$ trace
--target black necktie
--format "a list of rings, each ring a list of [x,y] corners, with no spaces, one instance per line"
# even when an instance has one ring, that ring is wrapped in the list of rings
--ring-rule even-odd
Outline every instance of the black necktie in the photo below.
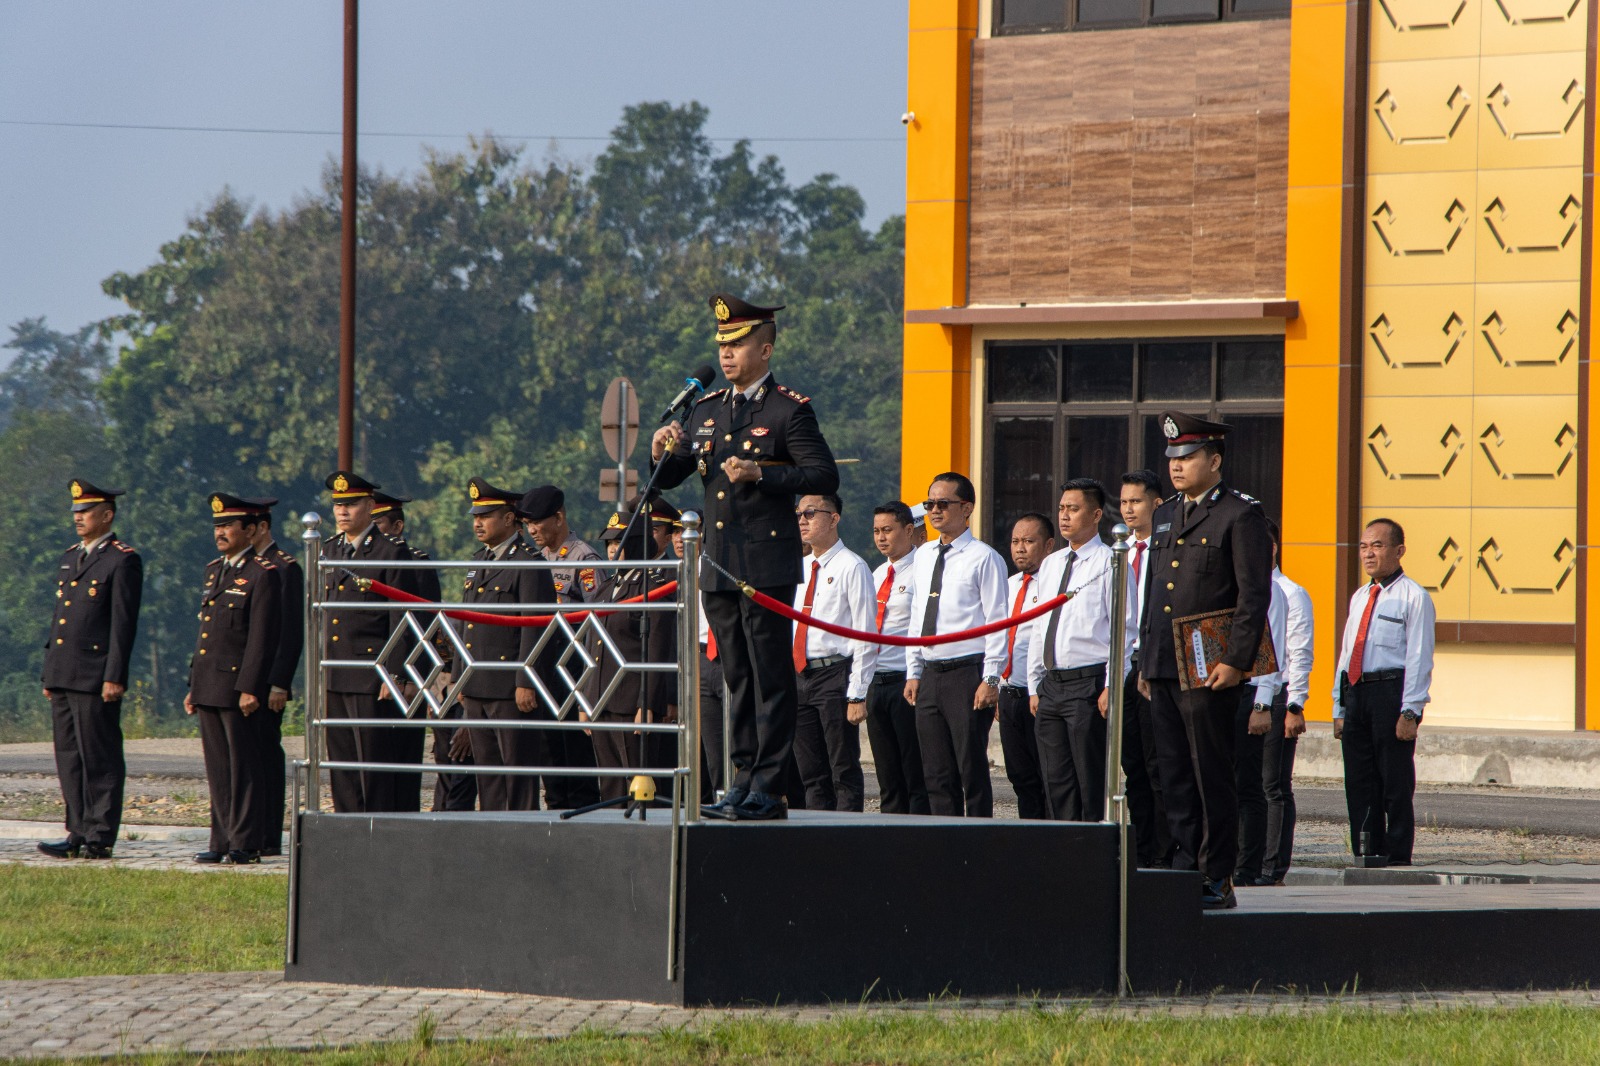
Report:
[[[1045,638],[1044,661],[1047,670],[1057,669],[1056,639],[1063,603],[1052,611]],[[1069,550],[1060,583],[1056,592],[1056,597],[1064,594],[1068,590],[1077,552]]]
[[[1187,526],[1191,519],[1196,506],[1196,502],[1192,500],[1186,500],[1184,504],[1183,515],[1183,525]]]
[[[942,543],[937,546],[938,555],[932,571],[922,628],[920,636],[932,636],[937,632],[938,598],[942,590],[942,582],[947,554],[951,545]]]
[[[738,392],[734,394],[733,403],[732,424],[734,428],[738,427],[742,409],[748,401],[748,397],[742,392]]]

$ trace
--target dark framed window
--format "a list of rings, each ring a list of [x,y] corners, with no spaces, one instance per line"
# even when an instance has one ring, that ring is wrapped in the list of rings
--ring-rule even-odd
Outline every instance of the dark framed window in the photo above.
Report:
[[[1283,340],[1276,337],[1127,340],[990,342],[985,346],[985,461],[979,489],[987,539],[1009,560],[1009,530],[1017,518],[1031,510],[1054,516],[1061,483],[1073,477],[1094,477],[1105,486],[1109,501],[1101,529],[1106,535],[1119,519],[1116,506],[1122,472],[1142,467],[1154,470],[1169,493],[1160,412],[1173,408],[1233,425],[1224,464],[1224,482],[1261,500],[1269,517],[1280,518],[1283,472]]]
[[[1048,32],[1102,29],[1190,22],[1288,17],[1291,5],[1290,0],[995,0],[992,32],[996,36]]]

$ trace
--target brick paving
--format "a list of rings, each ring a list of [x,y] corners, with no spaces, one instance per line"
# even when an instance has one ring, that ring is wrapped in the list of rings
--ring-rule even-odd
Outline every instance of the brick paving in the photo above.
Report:
[[[286,982],[275,972],[77,978],[64,980],[0,982],[0,1058],[57,1058],[159,1052],[204,1053],[262,1048],[307,1049],[411,1039],[423,1015],[433,1019],[435,1039],[501,1036],[555,1039],[586,1029],[639,1035],[673,1027],[698,1027],[730,1017],[814,1022],[842,1016],[928,1012],[951,1017],[989,1017],[1011,1010],[1086,1011],[1110,1017],[1219,1017],[1305,1014],[1334,1007],[1394,1011],[1472,1006],[1506,1008],[1544,1003],[1600,1007],[1600,991],[1497,993],[1409,993],[1308,996],[1260,994],[1055,1000],[953,1000],[861,1006],[690,1010],[659,1005],[461,991],[383,988]]]
[[[258,865],[236,866],[195,864],[192,857],[207,847],[203,832],[199,840],[185,839],[128,839],[126,835],[115,846],[113,859],[108,861],[64,860],[44,855],[35,847],[39,840],[61,840],[65,834],[58,826],[42,825],[39,833],[33,837],[0,839],[0,863],[55,867],[104,866],[133,869],[170,870],[232,875],[287,874],[287,860],[281,857],[265,859]]]

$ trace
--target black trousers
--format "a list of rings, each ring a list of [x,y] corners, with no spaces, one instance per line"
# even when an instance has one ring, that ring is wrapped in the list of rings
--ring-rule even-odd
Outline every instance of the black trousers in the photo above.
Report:
[[[868,692],[867,732],[879,788],[881,813],[928,815],[930,808],[923,774],[921,748],[918,740],[915,708],[904,699],[905,671],[883,671],[875,674]]]
[[[1035,725],[1026,688],[1003,684],[1000,690],[998,724],[1006,774],[1017,796],[1019,819],[1046,819],[1048,811]]]
[[[478,792],[476,775],[447,773],[440,770],[436,775],[432,811],[437,812],[473,811],[476,807]],[[452,762],[447,755],[457,730],[446,727],[437,727],[432,730],[432,759],[435,766],[472,765],[470,751],[463,763]],[[463,713],[459,700],[448,708],[442,719],[447,720],[461,718]]]
[[[994,721],[992,709],[974,710],[973,702],[982,678],[982,660],[975,656],[971,662],[941,670],[939,661],[925,661],[915,706],[917,730],[931,814],[990,818],[993,814],[993,799],[987,751],[990,726]]]
[[[1284,727],[1287,711],[1287,690],[1280,690],[1272,706],[1272,725],[1266,735],[1263,747],[1263,786],[1267,801],[1265,844],[1262,866],[1263,875],[1275,881],[1282,881],[1290,869],[1296,820],[1296,806],[1292,786],[1292,776],[1298,740],[1284,736]]]
[[[1059,821],[1071,820],[1098,821],[1105,815],[1106,720],[1099,713],[1097,702],[1104,685],[1104,666],[1092,675],[1065,680],[1047,674],[1038,686],[1039,705],[1036,728],[1046,796],[1052,818]]]
[[[797,713],[794,754],[806,795],[806,810],[864,811],[864,778],[860,758],[860,728],[847,720],[847,689],[853,661],[848,658],[830,666],[809,668],[797,677]]]
[[[340,813],[358,813],[418,810],[420,805],[420,774],[374,771],[331,770],[330,779],[334,810]],[[418,729],[375,727],[346,728],[330,724],[325,730],[327,752],[331,761],[382,762],[421,762],[422,731]],[[379,700],[374,694],[327,692],[325,714],[328,719],[399,718],[402,712],[394,700]],[[396,734],[415,734],[414,738]],[[410,758],[414,746],[416,756]]]
[[[591,736],[597,764],[602,769],[638,768],[641,763],[640,735],[630,731],[616,730],[595,730]],[[616,775],[599,777],[598,788],[602,800],[613,800],[627,795],[631,777]],[[611,723],[632,722],[632,714],[615,714],[601,710],[596,721]]]
[[[109,848],[116,844],[122,812],[126,775],[120,719],[121,701],[105,703],[98,693],[51,689],[50,696],[55,757],[66,811],[66,830],[71,841]]]
[[[703,644],[701,650],[699,703],[702,769],[702,803],[712,803],[716,792],[723,788],[724,736],[724,679],[720,661],[707,658]]]
[[[778,799],[785,794],[795,734],[797,692],[792,660],[793,627],[788,620],[761,607],[738,591],[707,591],[703,594],[706,617],[716,639],[728,692],[726,712],[730,717],[734,779],[731,786]],[[795,585],[784,585],[758,590],[780,602],[793,603]]]
[[[1167,823],[1167,816],[1157,763],[1155,736],[1150,701],[1138,693],[1138,671],[1136,662],[1125,683],[1124,704],[1122,763],[1129,813],[1135,835],[1138,862],[1141,867],[1170,865],[1173,845]]]
[[[578,769],[589,769],[598,765],[591,736],[579,730],[549,730],[545,738],[549,754],[549,766]],[[595,776],[549,776],[544,779],[545,800],[549,809],[573,809],[597,802],[600,797]],[[578,721],[575,716],[567,720]]]
[[[1396,735],[1404,686],[1403,676],[1379,681],[1364,681],[1354,686],[1342,681],[1342,701],[1345,711],[1342,741],[1347,805],[1353,851],[1362,855],[1362,832],[1374,833],[1381,854],[1386,854],[1390,862],[1411,862],[1414,842],[1415,741],[1401,742]]]
[[[258,812],[254,822],[257,832],[256,842],[247,847],[259,850],[282,849],[286,803],[287,765],[282,743],[282,712],[272,712],[264,703],[246,721],[256,729],[256,748],[259,758],[259,786],[256,790]]]
[[[474,762],[476,766],[540,766],[548,756],[545,730],[521,728],[474,728],[469,730]],[[540,810],[538,775],[485,773],[478,775],[480,809],[487,811]],[[517,709],[514,698],[486,700],[463,696],[464,719],[512,722],[532,721],[535,713],[525,714]]]
[[[1218,692],[1203,688],[1181,693],[1177,680],[1158,679],[1149,682],[1158,756],[1158,762],[1170,832],[1177,847],[1174,867],[1197,868],[1211,881],[1230,879],[1236,866],[1238,847],[1238,813],[1234,777],[1235,714],[1240,693],[1233,688]]]
[[[1263,783],[1263,757],[1265,736],[1248,734],[1248,720],[1254,705],[1255,689],[1247,683],[1240,685],[1239,700],[1235,714],[1235,785],[1238,809],[1238,854],[1234,874],[1235,882],[1248,885],[1261,876],[1265,849],[1268,805]]]
[[[210,851],[217,852],[258,850],[264,833],[259,823],[264,810],[265,775],[263,754],[260,749],[264,738],[260,724],[253,721],[257,716],[272,713],[263,705],[247,717],[237,708],[198,706],[196,710],[210,801]]]

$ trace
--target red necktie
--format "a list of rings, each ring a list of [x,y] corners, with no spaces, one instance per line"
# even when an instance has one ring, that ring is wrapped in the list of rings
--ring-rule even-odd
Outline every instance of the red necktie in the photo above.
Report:
[[[718,654],[716,640],[714,632],[708,629],[708,636],[706,650],[707,659],[712,662],[716,661]]]
[[[1007,646],[1007,658],[1005,667],[1001,675],[1002,680],[1008,680],[1012,673],[1015,639],[1018,627],[1014,625],[1008,629]],[[1020,613],[1032,575],[1027,573],[1023,573],[1018,592],[1011,614],[1014,618]]]
[[[877,592],[877,605],[876,622],[877,632],[882,633],[888,600],[891,593],[895,572],[892,561],[888,567],[885,577]]]
[[[1369,597],[1362,614],[1347,671],[1350,685],[1359,682],[1362,672],[1362,661],[1370,623],[1378,596],[1380,585],[1375,581],[1369,585]]]
[[[1134,555],[1132,565],[1132,575],[1136,587],[1139,583],[1141,578],[1141,567],[1142,555],[1147,546],[1144,541],[1137,541],[1134,546]]]
[[[802,673],[807,665],[807,639],[809,626],[803,622],[796,626],[793,648],[793,663],[797,673]],[[820,568],[820,563],[814,559],[802,609],[804,614],[809,617],[812,613],[818,573]]]

